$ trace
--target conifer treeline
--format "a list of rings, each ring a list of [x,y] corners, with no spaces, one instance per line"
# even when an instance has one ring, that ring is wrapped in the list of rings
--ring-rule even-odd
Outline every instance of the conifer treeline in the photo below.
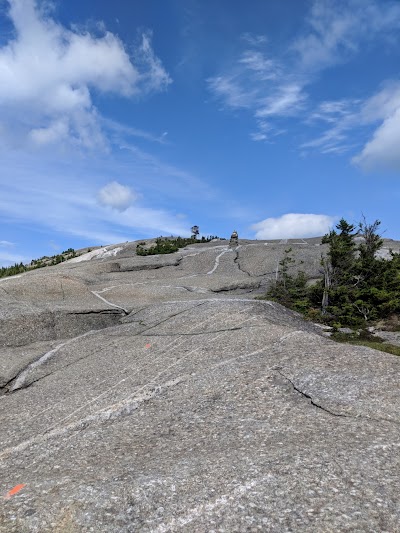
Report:
[[[377,253],[382,247],[383,241],[378,232],[381,221],[376,220],[373,224],[369,224],[364,220],[356,227],[342,218],[334,230],[324,236],[322,242],[330,246],[327,255],[321,258],[321,280],[310,286],[305,272],[299,272],[294,276],[288,272],[295,262],[291,255],[292,249],[286,250],[285,257],[281,260],[278,279],[268,291],[266,297],[277,301],[288,307],[301,312],[309,318],[338,326],[363,326],[376,320],[385,319],[400,313],[400,253],[390,252],[390,258],[384,259]]]

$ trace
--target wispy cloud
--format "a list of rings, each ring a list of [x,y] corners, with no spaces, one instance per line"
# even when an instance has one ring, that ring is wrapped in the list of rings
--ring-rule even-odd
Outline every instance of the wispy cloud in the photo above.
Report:
[[[146,186],[150,187],[152,183],[152,176],[156,177],[154,185],[157,191],[162,190],[164,195],[172,195],[175,199],[180,198],[192,198],[194,189],[205,200],[211,200],[216,198],[216,190],[211,187],[203,180],[189,172],[176,166],[163,161],[153,154],[143,150],[131,143],[124,143],[119,146],[120,150],[128,152],[134,155],[135,165],[139,166],[144,165],[144,170],[146,174]]]
[[[144,197],[141,201],[133,202],[133,192],[130,186],[120,184],[103,187],[99,193],[96,176],[86,176],[85,183],[74,177],[73,173],[58,174],[57,190],[52,187],[51,178],[43,178],[39,169],[26,171],[21,170],[18,180],[11,186],[4,189],[0,199],[0,211],[14,224],[27,224],[69,237],[75,236],[88,240],[92,244],[99,243],[103,244],[131,240],[142,234],[188,234],[189,230],[173,212],[160,208],[149,207]]]
[[[257,50],[246,50],[242,55],[239,60],[239,64],[243,65],[247,70],[253,72],[256,78],[262,81],[273,80],[277,79],[278,75],[278,67],[275,62],[271,59],[266,58],[263,53]]]
[[[39,4],[33,0],[8,0],[9,8],[8,14],[16,33],[0,50],[0,110],[2,115],[0,129],[2,140],[12,144],[22,144],[27,142],[34,146],[42,146],[62,142],[90,148],[106,145],[106,140],[101,129],[98,113],[93,104],[92,91],[96,90],[105,93],[113,93],[127,98],[165,89],[172,80],[152,50],[150,33],[144,33],[132,60],[118,37],[103,29],[100,36],[93,35],[85,29],[67,29],[56,22],[41,7],[46,3]]]
[[[109,137],[114,144],[121,144],[127,138],[139,138],[153,143],[162,144],[168,144],[167,137],[169,132],[164,132],[160,135],[156,135],[147,131],[120,123],[107,117],[101,116],[99,119],[101,124],[108,132]]]
[[[239,57],[234,67],[227,73],[207,79],[209,90],[217,100],[223,103],[226,108],[247,110],[253,114],[258,131],[251,133],[251,138],[256,141],[263,141],[269,139],[275,129],[271,123],[265,128],[265,118],[286,116],[296,114],[302,106],[307,97],[301,86],[290,80],[291,76],[286,76],[279,62],[257,49],[246,49]],[[256,46],[262,43],[258,38]]]
[[[274,92],[272,95],[260,100],[260,105],[255,114],[256,117],[260,118],[264,118],[272,116],[286,116],[296,114],[303,108],[307,97],[304,93],[301,86],[295,83],[281,84]]]
[[[306,122],[310,125],[322,126],[326,128],[315,138],[302,144],[301,148],[306,150],[311,149],[317,149],[323,153],[344,153],[358,145],[352,140],[350,140],[350,133],[363,126],[360,123],[360,110],[363,102],[358,99],[344,99],[335,101],[326,101],[319,104],[315,111],[310,114]],[[352,139],[355,139],[353,134]]]
[[[367,41],[371,41],[377,37],[387,39],[400,28],[400,7],[397,1],[379,2],[375,0],[319,0],[313,2],[310,13],[307,18],[304,34],[299,36],[292,45],[292,49],[298,54],[302,68],[309,71],[322,70],[335,64],[347,61],[360,50],[360,46]]]
[[[68,242],[74,242],[74,236],[84,239],[90,244],[102,244],[131,240],[147,235],[187,235],[190,231],[190,220],[185,223],[181,216],[185,214],[181,206],[192,206],[194,190],[206,202],[219,203],[216,192],[203,181],[186,170],[162,161],[157,157],[131,144],[111,154],[100,154],[96,159],[66,156],[42,157],[35,153],[8,152],[2,154],[2,175],[13,177],[2,181],[2,193],[0,197],[0,213],[12,226],[27,225],[40,231],[49,231]]]
[[[381,89],[375,94],[365,100],[355,99],[322,102],[309,117],[308,123],[312,124],[317,122],[328,125],[317,137],[301,145],[302,150],[317,149],[323,153],[343,153],[352,150],[360,151],[357,155],[352,158],[352,162],[366,170],[386,169],[399,171],[400,167],[400,154],[398,148],[400,144],[400,81],[385,82]],[[371,136],[370,129],[374,128]],[[369,140],[365,142],[369,135]]]
[[[267,41],[267,37],[264,35],[258,35],[247,32],[246,32],[241,35],[241,39],[248,44],[252,46],[259,46],[265,44]]]
[[[254,103],[257,99],[257,88],[246,88],[239,79],[242,73],[238,74],[235,74],[219,76],[208,79],[208,87],[214,95],[222,101],[225,106],[236,109],[240,108],[249,109],[253,107]]]
[[[278,53],[272,54],[267,37],[248,34],[242,35],[242,41],[246,46],[239,56],[219,74],[207,80],[209,91],[228,109],[242,110],[253,115],[258,129],[249,135],[256,141],[267,141],[276,128],[281,131],[283,122],[293,117],[304,123],[315,125],[317,121],[328,127],[314,139],[302,144],[302,149],[317,149],[325,153],[342,153],[358,145],[348,141],[347,135],[350,129],[357,126],[362,102],[351,97],[335,102],[315,103],[311,97],[313,84],[319,80],[324,70],[349,61],[368,43],[370,47],[385,42],[389,47],[398,42],[398,31],[400,27],[400,3],[391,1],[383,2],[376,0],[314,0],[300,33],[292,38]],[[392,134],[396,127],[391,122],[380,134]],[[269,119],[268,131],[261,126],[260,119]]]

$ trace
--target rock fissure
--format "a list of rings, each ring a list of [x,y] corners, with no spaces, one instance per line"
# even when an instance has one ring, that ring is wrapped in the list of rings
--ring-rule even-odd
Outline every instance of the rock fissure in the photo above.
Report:
[[[400,423],[395,420],[384,418],[376,418],[363,415],[355,415],[349,414],[339,413],[332,411],[326,407],[316,402],[311,395],[303,391],[295,385],[293,381],[280,371],[275,368],[273,370],[277,371],[279,375],[289,382],[294,390],[305,398],[310,400],[310,404],[319,409],[327,413],[332,416],[336,417],[356,419],[360,419],[375,422],[387,422],[395,424],[400,426]]]
[[[229,286],[224,286],[214,289],[210,289],[210,291],[214,293],[227,292],[232,292],[238,290],[246,290],[250,293],[254,290],[259,288],[261,284],[261,280],[253,282],[249,285],[245,283],[241,283],[239,282],[235,284],[233,284]]]
[[[219,333],[228,332],[238,331],[240,330],[247,329],[262,328],[262,325],[255,325],[253,326],[247,326],[227,328],[223,328],[218,330],[202,331],[187,333],[160,333],[146,334],[146,336],[153,337],[169,337],[190,336],[203,335]]]
[[[143,333],[152,329],[162,324],[175,317],[183,314],[195,308],[201,307],[201,306],[207,304],[205,303],[209,303],[207,301],[185,309],[174,314],[170,315],[166,318],[157,323],[152,325],[147,329],[141,332],[142,333]],[[128,321],[124,321],[123,323],[129,323]],[[143,325],[147,325],[144,323],[143,321]]]
[[[168,262],[164,264],[160,264],[154,263],[133,265],[121,266],[119,270],[115,272],[116,274],[120,273],[131,272],[144,271],[151,270],[155,270],[167,267],[175,267],[179,266],[184,256],[180,257],[176,257],[175,261]]]
[[[49,372],[32,381],[22,382],[16,388],[15,385],[21,377],[28,373],[29,369],[33,369],[41,364],[40,361],[49,354],[53,354],[59,351],[63,347],[78,338],[81,338],[90,334],[103,331],[110,328],[107,327],[100,330],[90,331],[83,334],[76,338],[70,339],[46,353],[41,355],[34,361],[32,361],[21,370],[1,387],[0,388],[0,396],[8,394],[12,394],[25,389],[36,383],[81,361],[94,355],[91,353],[79,358],[68,364],[64,365]],[[194,308],[195,307],[199,307],[208,302],[202,302],[201,304],[191,307],[173,315],[169,316],[158,323],[147,328],[141,331],[130,334],[129,337],[135,337],[143,335],[148,331],[164,323],[170,319]],[[151,334],[147,336],[163,336],[158,334],[151,335]],[[138,314],[141,310],[134,313]],[[237,330],[241,328],[233,328]],[[180,336],[181,334],[175,335]]]
[[[121,310],[120,311],[111,309],[89,310],[75,311],[71,312],[67,312],[66,315],[70,316],[91,315],[112,315],[121,316],[121,315],[125,316],[130,313],[129,312],[119,307],[117,308]]]
[[[240,266],[239,254],[238,250],[235,250],[235,253],[234,262],[237,266],[239,271],[246,274],[246,275],[250,277],[251,275],[251,273],[242,268],[241,264]]]
[[[359,418],[354,416],[342,414],[340,413],[336,413],[317,403],[313,400],[312,396],[307,393],[303,391],[295,385],[293,381],[284,374],[278,370],[277,369],[278,374],[291,384],[291,385],[294,390],[305,398],[309,400],[310,400],[311,405],[312,405],[317,408],[320,409],[329,414],[336,417],[353,418]]]

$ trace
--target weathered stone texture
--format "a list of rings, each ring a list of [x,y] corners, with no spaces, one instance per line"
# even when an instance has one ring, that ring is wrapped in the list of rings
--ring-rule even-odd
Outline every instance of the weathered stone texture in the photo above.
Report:
[[[290,245],[304,262],[302,268],[316,274],[321,248],[317,239],[300,243],[240,242],[237,250],[230,250],[228,241],[194,245],[169,257],[135,257],[132,242],[103,258],[69,263],[0,281],[0,391],[0,531],[10,533],[82,532],[257,531],[288,532],[400,532],[400,432],[399,358],[363,347],[336,344],[322,334],[322,330],[275,303],[253,300],[273,276],[275,264]],[[7,498],[7,492],[20,483],[26,485],[17,493]]]

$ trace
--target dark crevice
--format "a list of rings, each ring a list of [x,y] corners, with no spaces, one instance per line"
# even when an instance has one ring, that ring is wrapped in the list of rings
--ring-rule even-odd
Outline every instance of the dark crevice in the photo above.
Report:
[[[125,316],[129,314],[128,311],[118,307],[119,308],[111,309],[89,310],[67,312],[66,315],[92,315],[90,314],[99,315],[123,315]]]
[[[275,276],[276,272],[276,270],[274,270],[270,272],[264,272],[259,274],[255,274],[244,269],[240,264],[239,255],[239,251],[235,250],[236,258],[235,256],[234,262],[237,266],[239,270],[240,271],[244,273],[253,278],[261,278],[267,276]]]
[[[278,368],[273,369],[278,372],[278,374],[291,384],[292,388],[298,393],[308,400],[310,400],[311,405],[325,412],[330,415],[335,417],[357,419],[361,419],[376,422],[389,422],[400,426],[400,422],[391,419],[383,418],[376,418],[360,415],[354,415],[334,412],[323,406],[317,403],[313,400],[312,396],[303,391],[296,386],[293,381],[280,371]]]
[[[138,265],[125,266],[121,265],[119,272],[130,272],[146,270],[154,270],[167,267],[174,267],[179,266],[183,258],[179,257],[172,262],[163,264],[153,263]]]
[[[143,311],[149,307],[151,306],[146,306],[144,307],[139,309],[135,311],[132,310],[127,316],[131,317],[134,316],[142,311]]]
[[[217,330],[203,331],[187,333],[162,333],[146,334],[146,336],[151,337],[170,337],[177,336],[175,337],[184,336],[190,336],[203,335],[219,333],[226,332],[231,332],[246,329],[261,328],[265,326],[237,326],[239,327],[226,328]]]
[[[12,384],[13,381],[16,380],[22,371],[18,371],[16,375],[15,375],[7,381],[4,385],[0,386],[0,397],[9,393],[9,389]]]
[[[315,406],[316,407],[333,416],[339,417],[350,418],[358,418],[353,416],[333,412],[326,408],[316,403],[310,395],[301,390],[295,385],[293,381],[288,378],[288,377],[278,370],[277,371],[281,376],[282,377],[290,383],[293,389],[307,399],[310,400],[311,405]]]
[[[14,390],[9,390],[12,385],[24,371],[28,369],[33,363],[39,360],[46,354],[42,354],[34,361],[32,361],[21,370],[2,387],[0,387],[0,395],[11,394],[27,388],[41,380],[49,376],[65,369],[77,363],[82,360],[87,358],[93,355],[93,352],[86,355],[48,373],[39,377],[36,379],[23,385],[19,388]],[[130,335],[131,337],[135,337],[141,335],[174,317],[184,313],[185,312],[205,304],[208,302],[202,302],[202,303],[189,308],[169,316],[156,324],[149,327],[148,328]],[[115,326],[109,326],[103,329],[95,330],[100,333],[109,328]],[[137,314],[140,310],[136,312]]]
[[[261,284],[261,281],[256,281],[251,284],[242,283],[238,283],[234,285],[222,287],[215,289],[209,289],[214,293],[225,292],[229,292],[239,290],[243,290],[251,292],[252,291],[259,288]]]
[[[16,389],[10,390],[11,385],[12,386],[13,382],[17,380],[20,374],[25,371],[28,367],[19,372],[13,379],[8,382],[8,388],[4,394],[10,394],[10,395],[19,391],[24,390],[30,387],[34,384],[44,379],[49,376],[61,371],[93,355],[93,352],[77,359],[70,363],[66,364],[59,368],[54,369],[54,370],[43,375],[27,383]]]
[[[167,317],[159,322],[148,327],[149,328],[140,333],[153,329],[159,325],[164,323],[170,319],[185,313],[186,312],[199,307],[208,303],[207,301],[205,302],[201,302],[201,303],[194,306],[192,306]],[[123,321],[122,323],[124,324],[128,324],[131,322],[127,321]],[[147,325],[144,322],[143,325]],[[138,322],[142,324],[140,321]],[[134,322],[136,321],[131,321]]]
[[[238,250],[235,250],[235,255],[234,262],[237,266],[239,271],[246,274],[246,275],[251,276],[251,273],[250,273],[241,267],[239,259],[239,254]]]

